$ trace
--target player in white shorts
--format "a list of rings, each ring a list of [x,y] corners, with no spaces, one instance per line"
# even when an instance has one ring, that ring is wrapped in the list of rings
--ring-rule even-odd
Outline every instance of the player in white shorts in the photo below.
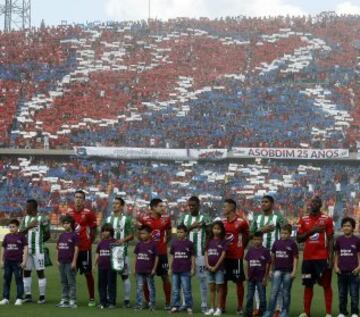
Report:
[[[130,274],[130,266],[128,254],[128,242],[134,239],[134,230],[132,221],[131,217],[124,213],[125,201],[120,197],[115,197],[113,204],[113,213],[108,217],[104,219],[104,223],[109,223],[113,226],[114,230],[114,237],[117,241],[115,242],[124,246],[125,264],[124,271],[121,272],[121,276],[124,284],[124,307],[129,309],[130,305],[130,295],[131,291]]]
[[[48,217],[39,214],[37,209],[38,205],[37,201],[33,199],[27,200],[26,209],[26,215],[21,224],[21,231],[26,235],[29,250],[28,259],[24,271],[24,277],[23,275],[25,297],[23,302],[32,302],[32,297],[31,293],[32,287],[32,279],[31,274],[33,269],[35,269],[38,275],[39,295],[38,304],[45,304],[45,294],[47,281],[44,273],[45,267],[45,259],[44,244],[50,237],[50,225]]]

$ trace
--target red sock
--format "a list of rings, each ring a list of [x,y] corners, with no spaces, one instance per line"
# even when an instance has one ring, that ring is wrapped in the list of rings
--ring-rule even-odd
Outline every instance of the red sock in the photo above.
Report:
[[[149,298],[149,290],[147,284],[148,283],[144,283],[143,287],[144,297],[146,302],[149,303],[150,299]]]
[[[89,296],[90,299],[94,299],[95,298],[94,287],[94,279],[92,273],[90,272],[85,275]]]
[[[226,306],[226,301],[228,289],[227,284],[225,281],[223,288],[223,293],[221,298],[220,299],[220,308],[224,310],[225,310]]]
[[[171,284],[168,280],[163,282],[163,289],[165,297],[165,301],[167,306],[170,305],[171,297]]]
[[[325,305],[326,307],[326,314],[331,314],[332,302],[332,290],[331,286],[327,286],[325,287],[324,288]]]
[[[304,292],[304,310],[307,315],[310,316],[311,304],[313,296],[313,288],[311,287],[305,287]]]
[[[241,311],[243,306],[244,292],[244,288],[243,283],[242,281],[238,281],[236,284],[237,298],[238,303],[237,310],[240,311]]]

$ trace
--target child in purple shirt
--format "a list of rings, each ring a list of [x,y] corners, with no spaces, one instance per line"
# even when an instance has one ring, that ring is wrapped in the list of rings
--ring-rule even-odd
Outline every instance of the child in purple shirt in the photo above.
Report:
[[[106,222],[101,228],[101,241],[98,243],[96,251],[95,263],[98,267],[98,288],[100,300],[100,304],[98,307],[101,309],[107,308],[109,309],[113,309],[116,307],[117,283],[117,272],[112,268],[111,263],[111,255],[112,245],[116,244],[116,239],[114,239],[114,229],[112,225]]]
[[[216,221],[212,224],[211,228],[209,240],[206,247],[205,254],[205,265],[208,271],[208,279],[210,294],[210,309],[204,314],[208,316],[210,315],[219,316],[222,314],[221,305],[221,300],[223,296],[224,288],[224,267],[223,263],[225,258],[227,248],[227,244],[225,238],[225,228],[223,222],[219,221]],[[215,310],[216,300],[216,291],[218,296],[218,304]]]
[[[289,317],[289,312],[291,297],[291,289],[293,280],[296,274],[298,258],[298,248],[296,242],[290,238],[292,230],[292,227],[289,223],[281,227],[280,235],[281,239],[274,242],[271,252],[272,252],[272,286],[271,295],[267,311],[262,317],[269,317],[273,316],[278,298],[282,295],[283,303],[280,317]]]
[[[169,274],[172,275],[172,304],[171,313],[179,312],[180,304],[180,291],[183,290],[185,306],[188,314],[192,315],[192,306],[193,302],[191,288],[191,277],[195,272],[195,259],[193,242],[187,239],[187,235],[188,229],[183,223],[177,227],[177,239],[172,242],[170,250],[170,266]]]
[[[23,269],[26,263],[28,254],[28,244],[24,234],[19,232],[19,228],[20,222],[16,219],[12,219],[9,224],[9,229],[10,233],[6,234],[2,243],[1,254],[1,266],[4,270],[3,298],[0,302],[0,305],[5,305],[9,304],[11,280],[12,278],[13,273],[15,278],[17,289],[17,295],[15,303],[16,306],[22,305],[22,301],[24,293],[23,274]]]
[[[252,241],[253,245],[248,251],[244,259],[248,262],[248,286],[246,308],[245,317],[252,317],[253,311],[253,302],[255,291],[256,289],[258,291],[260,303],[259,309],[260,317],[266,310],[266,286],[268,278],[271,259],[270,251],[266,248],[262,246],[263,238],[262,232],[256,232],[253,237]]]
[[[137,244],[135,248],[134,252],[136,256],[135,264],[136,284],[136,303],[135,310],[142,310],[143,294],[143,288],[145,283],[147,283],[149,294],[150,303],[149,304],[149,310],[155,310],[156,295],[154,277],[158,263],[159,259],[157,251],[157,246],[156,242],[152,241],[151,236],[152,228],[146,225],[142,225],[139,229],[139,236],[140,240]]]
[[[57,260],[59,269],[61,282],[62,286],[62,296],[60,301],[57,307],[64,308],[66,307],[75,308],[77,307],[76,300],[76,264],[79,251],[79,247],[78,246],[79,242],[77,234],[73,230],[75,222],[73,218],[67,215],[62,217],[61,221],[64,231],[59,237],[57,242],[58,260]]]
[[[359,280],[360,264],[360,239],[353,235],[356,224],[354,218],[346,217],[342,219],[341,225],[344,235],[337,237],[335,244],[335,256],[334,269],[338,276],[339,302],[339,309],[340,313],[339,316],[348,316],[347,304],[348,290],[351,298],[351,316],[359,316],[359,288],[360,284]]]

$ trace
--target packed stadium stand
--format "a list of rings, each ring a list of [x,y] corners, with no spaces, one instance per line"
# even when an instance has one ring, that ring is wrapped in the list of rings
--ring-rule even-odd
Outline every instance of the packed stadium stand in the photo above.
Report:
[[[357,39],[360,29],[360,18],[356,16],[330,16],[324,14],[315,17],[273,18],[176,19],[165,22],[149,21],[50,27],[0,34],[0,144],[2,148],[71,149],[75,146],[97,146],[179,148],[193,149],[246,147],[319,148],[347,149],[356,153],[360,132],[360,94],[359,77],[360,43]],[[2,157],[0,164],[0,211],[5,216],[22,211],[25,199],[31,196],[40,200],[42,211],[58,215],[64,211],[76,188],[86,188],[93,209],[108,213],[111,199],[117,192],[126,197],[130,210],[142,210],[152,196],[166,198],[173,213],[183,210],[186,198],[192,194],[200,195],[210,212],[219,212],[222,198],[229,195],[237,199],[243,211],[250,215],[258,209],[258,198],[269,191],[275,195],[279,209],[292,218],[304,213],[305,200],[315,193],[324,197],[326,207],[338,220],[344,213],[359,216],[359,168],[356,164],[335,162],[312,163],[263,161],[243,162],[175,162],[97,160],[88,158],[55,159],[45,158],[16,158]]]

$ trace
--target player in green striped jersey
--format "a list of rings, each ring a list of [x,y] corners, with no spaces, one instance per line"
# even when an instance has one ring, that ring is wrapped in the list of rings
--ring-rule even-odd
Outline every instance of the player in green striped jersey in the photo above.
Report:
[[[120,197],[115,197],[113,204],[113,213],[108,217],[104,219],[104,223],[110,223],[114,229],[114,238],[118,241],[115,241],[119,244],[124,245],[125,251],[124,253],[125,257],[125,269],[121,274],[124,285],[124,306],[129,309],[130,305],[130,301],[131,285],[129,276],[131,272],[129,271],[130,267],[128,253],[128,242],[134,239],[134,229],[131,217],[124,214],[125,201]]]
[[[250,233],[252,237],[256,232],[263,232],[263,246],[271,251],[272,246],[274,242],[280,239],[280,235],[281,227],[287,223],[286,219],[279,213],[274,213],[274,198],[269,195],[265,195],[262,199],[261,203],[262,213],[256,214],[254,218],[250,227]],[[277,305],[277,312],[281,311],[282,303],[282,296],[280,293],[279,298]],[[259,307],[259,300],[258,295],[259,294],[255,293],[256,306]]]
[[[263,246],[270,250],[274,242],[280,239],[280,231],[282,226],[287,223],[286,219],[279,213],[275,213],[273,210],[274,204],[274,200],[272,196],[267,195],[262,198],[261,205],[262,211],[263,212],[255,215],[250,228],[251,235],[260,230],[263,234]]]
[[[24,302],[32,302],[31,288],[32,290],[32,279],[31,275],[33,267],[37,271],[40,297],[38,303],[43,304],[45,303],[46,279],[44,271],[45,265],[44,243],[50,238],[50,225],[48,217],[39,214],[37,209],[38,205],[37,201],[33,199],[27,200],[26,209],[26,215],[21,224],[21,231],[25,234],[28,241],[29,255],[24,271],[24,275],[23,275],[25,295]]]
[[[199,279],[200,283],[201,309],[203,312],[207,311],[208,285],[204,258],[206,242],[207,227],[209,226],[210,222],[209,218],[207,216],[200,213],[200,201],[198,197],[192,196],[188,201],[188,206],[190,213],[183,215],[180,220],[178,224],[184,224],[188,228],[189,234],[189,240],[193,242],[194,246],[194,250],[196,261],[196,274]]]

